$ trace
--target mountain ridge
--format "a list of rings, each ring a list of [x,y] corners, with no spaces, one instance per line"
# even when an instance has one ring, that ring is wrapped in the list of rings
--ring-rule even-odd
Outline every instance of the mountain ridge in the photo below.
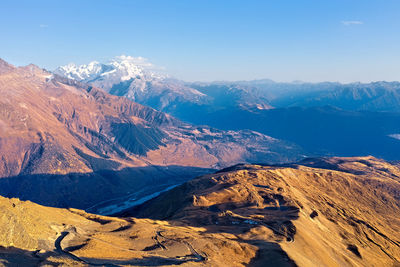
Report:
[[[389,266],[399,264],[400,256],[400,241],[397,234],[400,230],[400,221],[397,215],[400,207],[400,170],[394,165],[373,157],[363,157],[343,158],[311,158],[297,163],[273,166],[240,164],[215,173],[199,177],[169,191],[150,201],[118,215],[167,220],[185,226],[205,227],[210,232],[217,232],[219,228],[231,234],[237,235],[243,240],[257,245],[257,240],[265,240],[269,242],[277,242],[295,264],[301,266]],[[259,247],[264,258],[268,263],[268,246],[265,244]]]
[[[239,164],[185,183],[133,209],[121,213],[122,217],[110,217],[90,214],[80,210],[50,208],[28,202],[0,197],[0,225],[9,225],[0,232],[0,256],[5,264],[43,265],[55,263],[78,266],[99,265],[142,266],[178,265],[189,266],[389,266],[398,266],[400,258],[400,241],[397,234],[400,230],[400,221],[397,215],[400,209],[400,170],[398,166],[373,157],[362,157],[336,158],[310,158],[297,163],[273,166],[269,165]]]

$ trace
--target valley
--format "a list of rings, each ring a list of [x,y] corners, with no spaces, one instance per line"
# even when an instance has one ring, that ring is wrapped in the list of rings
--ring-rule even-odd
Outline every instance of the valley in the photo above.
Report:
[[[227,1],[132,0],[94,1],[13,0],[0,3],[0,267],[114,267],[171,266],[190,267],[400,267],[400,99],[399,54],[400,1],[346,0],[324,1]]]

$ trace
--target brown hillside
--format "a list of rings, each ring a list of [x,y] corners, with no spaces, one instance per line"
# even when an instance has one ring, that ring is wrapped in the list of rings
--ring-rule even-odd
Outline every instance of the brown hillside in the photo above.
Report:
[[[239,165],[212,175],[207,175],[193,180],[164,194],[157,198],[125,214],[148,218],[168,220],[178,225],[188,225],[206,228],[208,233],[219,233],[223,232],[231,234],[243,243],[255,245],[259,248],[257,256],[252,263],[262,266],[273,260],[278,252],[271,253],[271,244],[277,244],[298,266],[391,266],[400,262],[400,168],[383,161],[370,157],[356,158],[309,159],[299,164],[281,166]]]
[[[315,266],[398,266],[400,257],[400,228],[399,207],[400,191],[399,168],[386,162],[371,157],[353,158],[310,159],[299,164],[283,166],[239,165],[224,170],[218,173],[197,178],[160,196],[125,214],[123,218],[98,216],[73,209],[69,210],[44,207],[33,203],[0,197],[0,258],[5,266],[39,266],[63,264],[67,266],[107,265],[112,266]],[[136,215],[144,218],[136,219],[127,215]]]

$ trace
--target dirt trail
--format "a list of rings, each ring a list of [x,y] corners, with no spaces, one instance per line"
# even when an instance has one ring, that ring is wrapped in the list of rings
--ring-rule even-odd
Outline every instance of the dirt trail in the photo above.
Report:
[[[76,261],[93,266],[104,266],[117,267],[120,265],[116,265],[108,263],[93,263],[83,259],[63,249],[61,245],[62,240],[71,232],[68,231],[74,231],[76,234],[76,232],[77,231],[68,229],[68,230],[61,232],[60,236],[56,239],[55,244],[54,243],[57,253],[65,255]]]

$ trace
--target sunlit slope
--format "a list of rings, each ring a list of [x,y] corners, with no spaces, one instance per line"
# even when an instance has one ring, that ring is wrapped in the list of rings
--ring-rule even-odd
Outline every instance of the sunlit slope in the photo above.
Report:
[[[239,165],[225,170],[220,173],[197,178],[131,211],[130,215],[170,220],[184,225],[203,226],[210,232],[226,232],[234,235],[243,242],[257,245],[259,249],[259,264],[266,263],[270,260],[270,243],[277,244],[299,266],[389,266],[400,261],[400,169],[391,164],[371,157],[364,158],[346,158],[312,159],[296,164],[276,167],[255,165]]]

